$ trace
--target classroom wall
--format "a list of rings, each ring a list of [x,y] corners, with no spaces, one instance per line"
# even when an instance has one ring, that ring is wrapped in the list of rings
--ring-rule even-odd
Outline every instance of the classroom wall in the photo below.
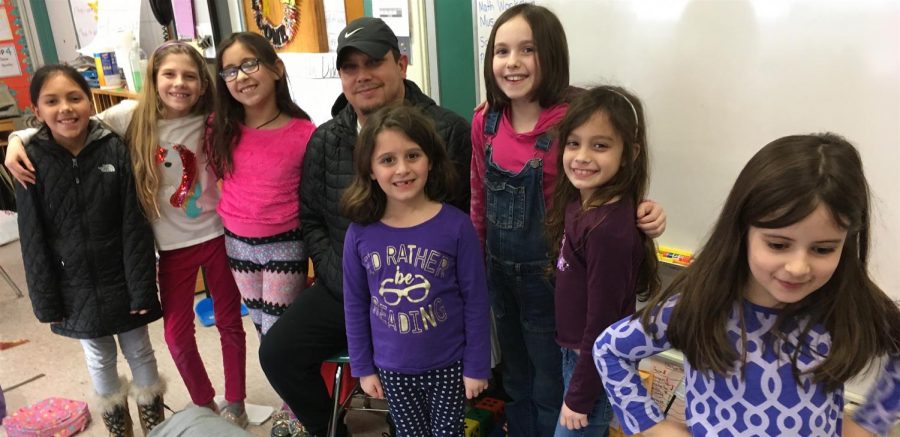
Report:
[[[437,62],[440,104],[444,107],[471,121],[476,100],[476,81],[472,74],[475,63],[470,51],[473,44],[473,34],[464,30],[470,27],[472,16],[471,2],[467,0],[435,0],[435,15],[436,51],[437,58],[431,62]]]
[[[76,51],[79,46],[79,42],[74,23],[69,0],[46,0],[48,16],[52,30],[52,35],[58,59],[63,62],[70,61],[74,59],[78,56]]]
[[[338,34],[346,25],[348,19],[355,19],[360,12],[367,16],[378,16],[380,7],[392,8],[393,4],[389,2],[374,2],[367,0],[363,2],[364,8],[360,11],[353,2],[348,3],[343,0],[323,0],[324,12],[330,48],[328,53],[278,53],[286,66],[290,81],[290,87],[293,100],[310,114],[314,123],[318,125],[331,119],[331,108],[335,101],[342,93],[341,84],[335,64],[336,60],[336,43]],[[434,62],[426,56],[429,51],[425,30],[425,11],[422,4],[417,2],[405,11],[405,19],[409,20],[410,44],[410,62],[407,69],[407,78],[419,85],[426,94],[430,94],[429,62]],[[349,16],[344,13],[350,8]],[[400,29],[394,28],[395,32],[400,33]],[[389,25],[393,25],[388,18]]]

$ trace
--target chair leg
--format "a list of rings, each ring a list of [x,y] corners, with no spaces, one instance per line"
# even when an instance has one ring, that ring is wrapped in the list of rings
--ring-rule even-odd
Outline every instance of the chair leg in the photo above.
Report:
[[[336,437],[339,419],[340,421],[340,416],[339,412],[341,403],[340,404],[341,387],[343,368],[343,364],[338,364],[336,368],[332,393],[333,401],[333,408],[332,415],[328,431],[328,437]]]
[[[0,275],[13,289],[16,294],[17,298],[23,298],[23,293],[16,283],[15,283],[2,266],[0,266]]]

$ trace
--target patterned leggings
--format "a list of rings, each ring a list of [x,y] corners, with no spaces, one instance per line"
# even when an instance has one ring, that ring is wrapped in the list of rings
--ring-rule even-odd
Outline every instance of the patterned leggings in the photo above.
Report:
[[[226,249],[230,267],[241,295],[259,335],[264,335],[271,326],[304,288],[307,275],[307,259],[301,238],[300,228],[272,236],[256,238],[239,236],[226,229]]]
[[[462,436],[464,432],[464,408],[465,394],[461,361],[446,368],[429,371],[420,375],[408,375],[379,369],[379,378],[385,393],[391,415],[397,427],[397,437],[449,436],[454,437]]]

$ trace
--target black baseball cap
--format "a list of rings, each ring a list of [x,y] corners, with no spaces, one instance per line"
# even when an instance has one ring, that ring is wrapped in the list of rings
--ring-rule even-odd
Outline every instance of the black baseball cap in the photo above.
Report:
[[[375,59],[380,59],[391,49],[399,50],[398,40],[395,34],[382,19],[373,17],[361,17],[348,24],[340,33],[338,39],[336,66],[340,69],[346,48],[354,48]]]

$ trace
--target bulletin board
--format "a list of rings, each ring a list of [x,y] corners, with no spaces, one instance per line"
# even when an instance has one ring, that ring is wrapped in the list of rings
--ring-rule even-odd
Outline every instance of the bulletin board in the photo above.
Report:
[[[23,110],[30,106],[28,90],[31,75],[33,71],[22,24],[21,12],[12,0],[0,0],[0,82],[9,89],[19,108]]]

